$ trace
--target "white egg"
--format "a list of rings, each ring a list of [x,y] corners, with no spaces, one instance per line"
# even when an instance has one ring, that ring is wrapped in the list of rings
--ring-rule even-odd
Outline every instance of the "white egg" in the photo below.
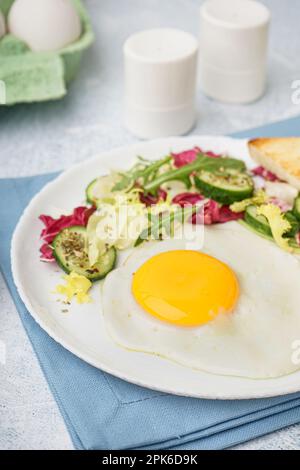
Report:
[[[172,240],[146,243],[140,248],[135,249],[126,262],[107,276],[103,288],[103,308],[105,323],[111,337],[120,346],[130,350],[150,353],[176,362],[187,367],[217,374],[257,378],[271,378],[295,372],[300,366],[292,362],[293,348],[296,340],[300,340],[300,291],[299,287],[300,271],[300,259],[281,250],[273,243],[254,234],[235,222],[205,227],[204,246],[199,250],[227,264],[233,271],[237,277],[240,289],[239,298],[233,312],[228,314],[221,314],[205,325],[194,327],[182,327],[159,320],[144,310],[137,302],[132,293],[132,278],[137,269],[156,254],[167,251],[189,248],[185,241]]]
[[[5,35],[6,29],[5,24],[5,20],[4,16],[0,10],[0,38],[1,38]]]
[[[8,27],[11,34],[24,41],[34,51],[56,51],[65,47],[78,39],[81,34],[81,23],[79,15],[75,8],[74,3],[70,0],[16,0],[13,4],[9,12],[8,19]]]

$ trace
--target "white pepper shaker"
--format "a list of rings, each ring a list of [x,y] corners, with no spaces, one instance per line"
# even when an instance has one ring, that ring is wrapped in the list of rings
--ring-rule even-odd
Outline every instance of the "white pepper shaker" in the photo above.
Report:
[[[198,51],[198,42],[194,36],[186,32],[176,29],[163,28],[148,30],[136,33],[128,38],[124,45],[125,87],[125,125],[132,133],[141,138],[154,138],[180,135],[189,131],[194,124],[196,116],[195,105],[196,78]]]
[[[248,103],[257,99],[264,93],[266,84],[266,72],[268,33],[270,19],[270,12],[264,5],[254,0],[207,0],[200,9],[200,78],[201,86],[205,94],[217,100],[230,103]]]

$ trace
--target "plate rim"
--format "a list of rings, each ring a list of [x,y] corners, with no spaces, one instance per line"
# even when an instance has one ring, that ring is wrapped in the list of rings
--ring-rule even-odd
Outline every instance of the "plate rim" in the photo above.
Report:
[[[238,138],[216,135],[194,135],[183,137],[173,137],[154,139],[147,141],[140,141],[132,144],[114,147],[109,150],[104,150],[93,156],[85,160],[79,162],[60,172],[55,178],[44,185],[31,199],[23,211],[14,230],[11,241],[10,251],[12,275],[17,292],[30,315],[43,330],[55,341],[83,361],[104,372],[133,384],[152,390],[169,394],[180,396],[202,399],[233,400],[241,400],[267,398],[282,396],[292,394],[300,391],[300,386],[294,385],[286,386],[283,390],[275,391],[261,391],[253,395],[253,393],[248,394],[243,391],[239,392],[235,390],[230,394],[216,390],[214,394],[208,393],[194,393],[188,389],[180,391],[175,391],[165,386],[157,386],[138,379],[136,376],[131,376],[127,373],[122,373],[121,369],[113,369],[102,362],[102,360],[95,361],[87,354],[82,353],[80,348],[76,349],[42,320],[41,316],[37,313],[24,288],[18,272],[16,252],[18,244],[22,234],[22,227],[25,222],[27,215],[34,206],[42,193],[47,191],[79,168],[89,165],[104,155],[107,157],[111,154],[117,153],[125,149],[134,155],[135,149],[142,145],[153,144],[167,144],[169,141],[171,147],[177,142],[191,141],[201,139],[210,139],[247,142],[249,138]],[[205,374],[210,375],[215,375],[204,371],[200,371]],[[257,382],[260,379],[246,379]],[[231,376],[221,376],[229,380]],[[299,371],[288,375],[299,374]],[[267,379],[273,382],[276,378]]]

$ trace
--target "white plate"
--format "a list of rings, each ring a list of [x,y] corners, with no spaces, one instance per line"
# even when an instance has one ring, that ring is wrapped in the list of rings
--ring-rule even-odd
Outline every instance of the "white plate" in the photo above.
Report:
[[[173,138],[140,143],[129,147],[116,149],[81,163],[60,175],[57,179],[45,186],[42,191],[33,198],[20,220],[14,234],[12,244],[12,266],[14,279],[20,295],[28,310],[41,327],[54,339],[78,357],[100,369],[130,382],[153,389],[174,394],[203,398],[218,399],[245,399],[281,395],[300,391],[300,372],[276,379],[258,380],[214,375],[189,369],[158,357],[136,352],[127,351],[117,346],[107,334],[101,313],[99,284],[92,288],[93,303],[79,306],[75,303],[68,307],[70,313],[62,313],[63,306],[51,292],[59,282],[62,274],[56,266],[40,263],[38,253],[41,242],[39,236],[42,226],[38,219],[39,214],[52,212],[55,208],[67,211],[84,202],[84,188],[97,175],[105,174],[112,168],[128,168],[132,163],[136,155],[142,155],[146,157],[156,159],[171,151],[178,151],[190,148],[196,145],[204,149],[227,153],[233,156],[242,158],[251,166],[251,161],[248,155],[246,141],[222,137],[193,137],[184,138]]]

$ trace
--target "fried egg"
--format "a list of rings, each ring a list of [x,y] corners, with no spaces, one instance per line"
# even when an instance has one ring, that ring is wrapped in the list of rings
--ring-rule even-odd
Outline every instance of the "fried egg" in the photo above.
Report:
[[[198,244],[194,241],[192,249],[187,239],[147,242],[134,250],[121,266],[108,275],[103,286],[103,311],[106,327],[113,340],[120,346],[130,350],[153,354],[176,362],[184,366],[217,374],[256,378],[272,378],[291,373],[299,369],[300,365],[293,362],[293,344],[300,339],[300,262],[298,258],[281,250],[274,244],[254,234],[236,222],[205,227],[204,242]]]

